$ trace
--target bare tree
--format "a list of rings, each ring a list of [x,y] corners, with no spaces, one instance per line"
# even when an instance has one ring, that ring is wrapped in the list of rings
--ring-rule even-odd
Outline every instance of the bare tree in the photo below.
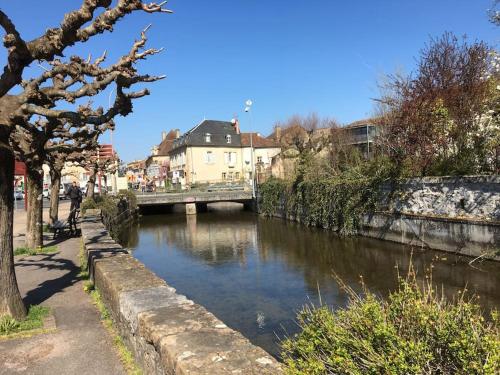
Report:
[[[384,144],[389,155],[401,165],[405,164],[415,174],[425,174],[438,172],[476,173],[485,168],[483,154],[485,138],[480,136],[481,117],[492,94],[492,81],[486,76],[489,70],[488,62],[491,49],[482,42],[467,43],[461,42],[452,34],[448,33],[438,39],[434,39],[421,53],[417,71],[414,76],[391,76],[385,91],[386,95],[379,100],[385,105],[384,131],[383,136]]]
[[[21,106],[20,115],[24,117],[24,122],[20,118],[16,129],[10,137],[18,155],[28,166],[27,184],[28,198],[28,221],[26,237],[26,246],[30,248],[43,246],[42,215],[43,165],[47,159],[47,153],[62,151],[73,151],[64,140],[80,139],[84,141],[100,134],[114,125],[112,121],[113,117],[120,112],[123,116],[132,111],[131,94],[134,98],[146,95],[148,91],[141,91],[124,94],[123,87],[128,87],[141,82],[150,82],[163,78],[137,74],[132,63],[160,51],[151,48],[140,53],[140,48],[146,44],[145,32],[142,32],[140,40],[135,43],[128,55],[122,57],[119,62],[108,67],[100,66],[106,58],[104,54],[93,62],[83,60],[78,57],[72,57],[70,63],[63,63],[57,60],[52,62],[52,69],[46,71],[39,77],[31,80],[24,85],[24,91],[21,95],[30,94]],[[101,107],[94,111],[90,105],[81,106],[74,112],[66,110],[56,110],[52,108],[61,100],[71,103],[79,98],[97,94],[113,82],[117,83],[117,98],[114,106],[105,113]],[[45,117],[46,121],[29,122],[28,119],[35,114]],[[82,120],[81,116],[101,117],[92,124]],[[55,143],[47,144],[50,139],[56,139]],[[52,85],[46,85],[48,80],[52,81]]]
[[[68,120],[76,126],[99,125],[109,122],[118,114],[125,116],[132,111],[132,100],[150,94],[146,89],[128,93],[123,90],[138,82],[150,82],[159,78],[137,75],[132,65],[135,61],[153,53],[148,51],[138,52],[145,44],[145,37],[135,44],[132,54],[122,59],[115,67],[101,68],[103,57],[92,63],[76,57],[66,64],[55,58],[62,55],[65,48],[79,42],[84,42],[93,36],[112,29],[113,25],[125,15],[137,10],[149,12],[171,12],[161,7],[165,3],[158,4],[154,3],[146,4],[138,0],[118,0],[114,7],[111,0],[83,0],[80,8],[65,15],[60,27],[48,29],[43,35],[29,42],[24,40],[14,24],[6,14],[0,10],[0,26],[6,31],[2,42],[7,50],[7,61],[0,79],[0,166],[0,247],[0,316],[9,315],[21,319],[26,313],[17,285],[13,260],[13,200],[14,154],[10,141],[10,136],[15,127],[27,125],[34,114],[50,119]],[[113,106],[105,112],[102,108],[69,110],[55,109],[57,101],[62,100],[73,102],[79,98],[95,95],[113,82],[116,84],[116,98]],[[35,60],[43,60],[52,64],[52,69],[39,77],[28,81],[22,81],[23,70]],[[14,86],[22,84],[22,93],[15,95],[7,94]],[[78,90],[71,90],[71,86],[78,83],[83,84]],[[93,82],[88,83],[81,78],[86,76],[93,77]],[[98,8],[106,8],[100,15],[94,16]],[[53,86],[45,87],[52,80]]]

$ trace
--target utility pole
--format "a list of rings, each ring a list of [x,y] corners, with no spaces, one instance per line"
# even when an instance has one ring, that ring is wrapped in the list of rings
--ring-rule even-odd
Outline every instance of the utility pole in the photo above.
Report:
[[[255,179],[255,175],[254,154],[253,142],[252,121],[251,107],[253,103],[250,99],[246,101],[246,103],[245,112],[249,113],[249,118],[250,136],[250,140],[251,162],[251,171],[252,177],[251,181],[252,189],[252,197],[256,199]]]

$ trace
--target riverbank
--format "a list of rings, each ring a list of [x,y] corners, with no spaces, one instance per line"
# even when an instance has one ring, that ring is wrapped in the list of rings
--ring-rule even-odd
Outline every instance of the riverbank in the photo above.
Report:
[[[469,176],[467,177],[439,177],[411,179],[373,184],[369,182],[332,183],[324,182],[317,183],[311,182],[295,187],[290,187],[285,183],[277,180],[266,183],[259,198],[258,212],[263,214],[349,234],[357,234],[419,247],[445,251],[477,258],[483,258],[500,261],[500,176]]]
[[[89,261],[89,272],[94,283],[127,345],[132,351],[136,359],[146,373],[168,373],[229,374],[235,373],[256,374],[273,374],[281,372],[279,363],[262,349],[253,345],[238,332],[231,329],[204,308],[181,295],[132,256],[113,240],[101,221],[99,213],[88,210],[82,222],[82,234]]]

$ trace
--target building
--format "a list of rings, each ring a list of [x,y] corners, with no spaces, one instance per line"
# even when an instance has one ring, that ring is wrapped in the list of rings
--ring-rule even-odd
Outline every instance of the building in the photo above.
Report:
[[[129,186],[132,187],[138,188],[139,184],[144,180],[145,166],[145,160],[136,160],[131,162],[126,165],[126,175]]]
[[[171,150],[175,139],[180,137],[180,131],[177,129],[169,132],[162,132],[162,140],[160,144],[152,148],[152,153],[145,161],[145,172],[148,178],[152,180],[158,186],[167,179],[170,167],[170,158],[169,153]]]
[[[229,122],[210,120],[205,120],[178,138],[174,140],[172,148],[169,154],[171,171],[169,176],[173,183],[179,183],[183,186],[188,185],[228,181],[236,181],[243,180],[244,174],[241,137],[238,121]]]
[[[255,176],[258,183],[262,182],[271,175],[271,168],[272,158],[279,154],[281,151],[281,147],[279,143],[272,139],[263,137],[258,133],[242,133],[241,137],[243,164],[244,177],[247,182],[252,181],[252,170],[255,170]]]
[[[351,145],[358,147],[362,154],[367,158],[371,158],[374,153],[374,142],[376,137],[378,133],[377,127],[373,119],[366,119],[354,122],[342,128],[346,133],[346,142]]]

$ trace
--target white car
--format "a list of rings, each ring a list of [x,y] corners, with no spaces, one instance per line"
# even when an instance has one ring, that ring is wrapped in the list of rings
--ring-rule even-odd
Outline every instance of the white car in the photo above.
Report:
[[[61,184],[59,188],[59,194],[58,192],[59,198],[59,199],[63,200],[64,199],[68,199],[66,193],[69,188],[71,184],[65,183],[67,184]],[[44,189],[42,193],[43,197],[49,199],[50,201],[51,197],[51,190],[50,188],[48,189]]]
[[[14,199],[16,200],[20,200],[24,199],[24,195],[23,191],[19,190],[15,190],[14,193]]]

